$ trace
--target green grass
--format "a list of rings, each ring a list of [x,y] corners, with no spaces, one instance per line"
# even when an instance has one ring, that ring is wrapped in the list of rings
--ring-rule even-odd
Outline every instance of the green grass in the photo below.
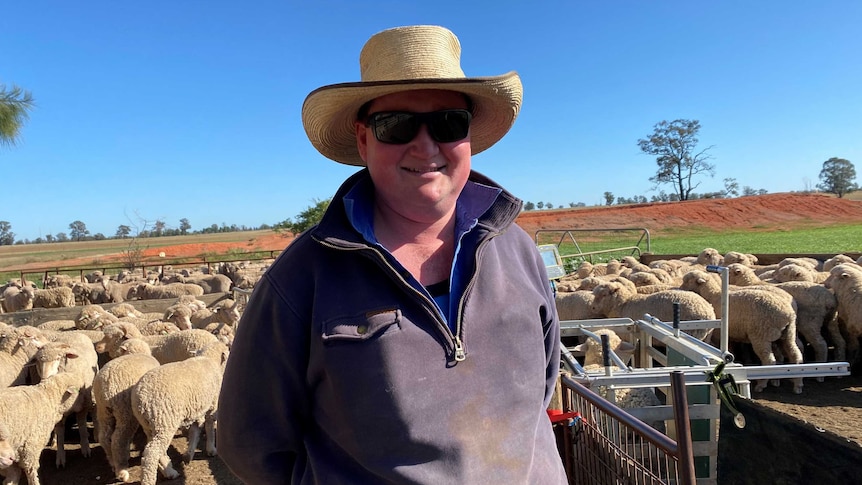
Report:
[[[652,254],[696,254],[706,247],[716,248],[722,254],[728,251],[757,254],[837,254],[845,252],[857,252],[862,250],[862,224],[786,230],[754,231],[701,232],[672,235],[660,234],[652,237]]]

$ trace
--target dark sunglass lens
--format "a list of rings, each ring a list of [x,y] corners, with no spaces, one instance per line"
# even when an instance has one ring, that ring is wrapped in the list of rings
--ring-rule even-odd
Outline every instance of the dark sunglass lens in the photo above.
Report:
[[[448,143],[464,139],[468,135],[471,115],[467,110],[446,110],[432,113],[428,122],[428,128],[432,138],[441,143]]]
[[[383,113],[372,118],[375,136],[379,142],[394,144],[405,144],[410,142],[417,134],[419,127],[419,122],[415,115],[408,113]]]

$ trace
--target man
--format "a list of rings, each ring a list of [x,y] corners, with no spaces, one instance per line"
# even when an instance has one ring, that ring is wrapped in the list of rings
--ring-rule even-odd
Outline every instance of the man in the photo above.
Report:
[[[324,86],[306,97],[302,115],[308,138],[321,154],[338,162],[365,167],[342,183],[320,223],[297,237],[259,281],[241,320],[225,373],[219,409],[219,445],[222,457],[235,474],[248,483],[341,484],[424,483],[563,484],[566,479],[546,411],[559,371],[559,326],[544,264],[531,238],[514,223],[522,202],[481,174],[471,171],[471,156],[492,146],[510,129],[520,109],[522,88],[516,72],[485,78],[466,78],[460,68],[460,44],[452,32],[434,25],[389,29],[371,37],[360,54],[362,82]]]

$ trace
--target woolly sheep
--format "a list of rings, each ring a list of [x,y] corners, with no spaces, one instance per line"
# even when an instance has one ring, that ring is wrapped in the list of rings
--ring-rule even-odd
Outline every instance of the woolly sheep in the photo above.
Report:
[[[801,281],[809,281],[819,283],[823,283],[829,275],[829,273],[821,272],[800,264],[790,263],[779,267],[775,272],[773,277],[776,282]]]
[[[61,274],[56,274],[50,275],[43,281],[43,287],[47,289],[50,288],[67,287],[71,287],[75,283],[75,279],[69,275]]]
[[[22,470],[29,485],[40,485],[38,473],[40,456],[55,426],[76,403],[82,386],[81,377],[73,373],[62,372],[48,378],[37,384],[26,386],[17,386],[0,389],[0,424],[4,422],[8,435],[3,437],[15,451],[17,460],[5,470],[6,476],[4,483],[16,483]]]
[[[108,302],[120,303],[132,299],[128,294],[139,284],[136,282],[123,283],[110,280],[104,280],[103,278],[102,282]]]
[[[162,468],[162,474],[167,478],[176,478],[179,474],[174,470],[166,452],[175,434],[181,427],[190,426],[188,437],[188,448],[183,457],[184,463],[192,461],[200,436],[200,425],[206,425],[206,453],[211,456],[217,455],[214,431],[218,401],[224,367],[228,354],[227,347],[219,342],[203,350],[200,355],[178,362],[164,364],[145,373],[132,389],[131,400],[133,412],[148,438],[142,456],[142,485],[155,485],[157,467]]]
[[[35,290],[33,300],[33,308],[58,308],[71,307],[75,306],[75,297],[71,288],[63,286],[61,287]]]
[[[77,328],[82,329],[98,329],[108,324],[117,322],[118,318],[99,305],[95,304],[91,304],[83,307],[77,317],[76,322]]]
[[[754,266],[758,263],[758,259],[755,255],[742,253],[735,251],[729,251],[724,255],[722,263],[724,266],[728,266],[732,264],[741,264],[750,267]]]
[[[99,371],[94,380],[92,392],[95,403],[98,426],[98,439],[114,472],[116,478],[124,482],[129,481],[128,467],[130,444],[139,424],[132,411],[131,398],[131,390],[144,374],[160,365],[158,361],[150,355],[149,345],[139,339],[131,339],[120,345],[123,354],[105,364]],[[130,350],[137,353],[124,353]]]
[[[3,291],[2,298],[4,305],[4,310],[9,313],[11,313],[22,310],[33,309],[33,302],[35,291],[32,287],[26,286],[20,288],[16,286],[10,286]]]
[[[104,339],[94,346],[98,353],[108,353],[112,359],[120,355],[119,346],[126,340],[133,338],[140,338],[150,345],[153,357],[163,364],[187,359],[198,351],[217,341],[216,336],[202,329],[191,329],[165,335],[143,335],[135,325],[127,322],[120,322],[103,327]]]
[[[858,357],[859,344],[858,340],[862,333],[862,270],[857,265],[844,263],[836,266],[831,269],[828,277],[824,283],[825,287],[831,289],[836,297],[837,305],[837,316],[847,333],[846,346],[846,356],[851,365],[855,364]],[[835,357],[840,359],[840,355]]]
[[[108,312],[119,318],[130,316],[136,317],[140,317],[144,314],[135,308],[132,304],[128,303],[119,303],[108,310]]]
[[[206,294],[230,292],[232,286],[232,282],[230,278],[222,274],[214,274],[212,275],[189,276],[184,278],[184,282],[198,285],[202,287],[205,295]]]
[[[129,299],[133,299],[137,298],[146,300],[151,299],[159,299],[176,298],[183,295],[187,295],[200,296],[204,294],[204,289],[200,286],[196,284],[182,283],[174,283],[166,285],[155,285],[148,283],[140,283],[129,292]]]
[[[28,373],[26,366],[38,349],[34,343],[24,335],[25,330],[18,328],[7,326],[0,331],[0,387],[6,387],[15,386],[27,383]]]
[[[57,336],[58,340],[46,343],[40,347],[33,358],[39,377],[43,380],[62,372],[70,372],[80,376],[83,384],[79,392],[79,397],[76,403],[66,414],[75,414],[79,431],[81,452],[84,457],[90,457],[90,448],[87,427],[87,417],[93,406],[92,395],[92,384],[98,369],[98,357],[95,351],[93,344],[89,338],[76,332],[63,332]],[[55,429],[57,440],[56,467],[61,467],[66,465],[65,448],[65,426],[61,421]]]
[[[802,363],[802,355],[796,342],[796,310],[793,298],[788,294],[741,287],[729,290],[728,340],[750,343],[763,365],[773,365],[777,362],[772,349],[773,342],[779,343],[784,354],[791,364]],[[711,274],[700,270],[692,270],[684,276],[681,288],[699,294],[712,304],[717,317],[721,318],[721,304],[722,294],[720,281]],[[793,391],[798,394],[802,392],[802,378],[793,379]],[[755,392],[761,392],[767,384],[767,380],[761,380],[755,386]]]
[[[647,313],[666,322],[673,321],[673,313],[674,303],[678,303],[680,310],[680,319],[685,321],[694,320],[716,320],[716,315],[710,303],[700,296],[689,292],[674,290],[667,290],[645,295],[637,293],[628,286],[619,282],[607,282],[593,289],[594,300],[591,306],[592,312],[610,318],[624,317],[634,320],[642,319]],[[712,333],[712,329],[687,332],[696,338],[705,339]]]
[[[769,289],[779,289],[788,293],[793,297],[797,307],[797,315],[796,322],[798,335],[803,337],[812,348],[815,355],[814,360],[818,362],[826,362],[828,358],[828,345],[821,332],[825,324],[835,347],[836,355],[843,359],[845,344],[837,325],[836,315],[837,303],[835,296],[823,284],[801,281],[793,281],[771,285],[757,277],[752,269],[737,263],[728,266],[729,284],[743,286],[765,287]],[[822,382],[822,377],[817,379]]]
[[[596,318],[599,315],[594,315],[590,308],[593,299],[593,295],[591,291],[576,291],[574,292],[557,292],[555,296],[556,307],[559,320],[563,321],[568,320],[580,320]]]
[[[195,312],[189,317],[193,328],[204,328],[213,323],[218,323],[231,326],[235,326],[238,322],[241,316],[237,306],[232,300],[228,300],[211,310],[206,308]]]

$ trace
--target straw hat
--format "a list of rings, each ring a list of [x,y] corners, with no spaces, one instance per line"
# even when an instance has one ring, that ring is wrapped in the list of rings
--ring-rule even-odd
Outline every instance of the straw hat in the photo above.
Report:
[[[409,26],[385,30],[374,35],[367,41],[360,54],[361,82],[342,83],[324,86],[310,93],[305,100],[302,109],[302,121],[308,137],[315,148],[326,157],[341,163],[360,166],[365,165],[357,150],[354,125],[360,108],[368,101],[387,94],[418,89],[440,89],[461,92],[469,96],[473,104],[473,120],[471,124],[471,145],[473,154],[481,152],[492,146],[508,132],[519,112],[522,99],[522,85],[518,74],[513,71],[502,75],[489,77],[466,77],[460,66],[460,40],[450,31],[440,26]]]

